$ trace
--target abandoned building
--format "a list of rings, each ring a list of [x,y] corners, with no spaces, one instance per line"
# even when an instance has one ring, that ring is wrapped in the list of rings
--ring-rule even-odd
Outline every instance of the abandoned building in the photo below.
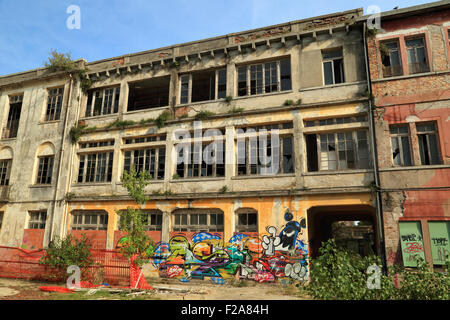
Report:
[[[317,256],[320,244],[333,236],[333,224],[340,221],[363,221],[366,241],[363,252],[400,252],[400,236],[412,230],[411,223],[420,230],[427,258],[431,259],[434,237],[445,237],[448,251],[449,211],[448,105],[449,33],[448,5],[420,6],[382,14],[382,32],[369,33],[362,9],[353,10],[92,62],[76,61],[77,66],[86,72],[50,72],[45,68],[0,77],[0,113],[2,128],[0,144],[1,191],[0,224],[0,246],[34,249],[46,247],[50,240],[70,234],[88,236],[94,248],[112,250],[121,245],[124,235],[119,229],[120,210],[137,207],[122,183],[123,173],[133,168],[150,172],[151,182],[146,188],[149,199],[143,207],[149,236],[154,242],[154,270],[164,276],[191,277],[234,277],[239,270],[241,276],[261,281],[271,281],[277,278],[307,279],[308,258]],[[419,13],[427,19],[414,18]]]

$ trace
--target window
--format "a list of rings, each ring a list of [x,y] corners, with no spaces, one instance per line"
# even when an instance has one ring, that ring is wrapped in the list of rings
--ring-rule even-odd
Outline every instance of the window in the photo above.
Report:
[[[223,213],[216,210],[176,210],[173,214],[173,231],[208,232],[223,232],[224,228],[224,220]]]
[[[54,160],[54,156],[41,156],[43,157],[39,157],[38,172],[37,177],[36,184],[51,184],[53,169]]]
[[[421,161],[421,165],[426,165],[441,164],[438,137],[437,131],[435,123],[422,123],[416,125],[417,134],[418,134],[419,149]]]
[[[203,132],[203,136],[214,137],[214,139],[210,141],[196,142],[184,142],[180,139],[180,144],[181,148],[177,148],[178,157],[176,173],[181,178],[204,177],[225,177],[225,165],[224,134],[222,129],[214,129],[211,131],[207,130]]]
[[[306,136],[308,163],[308,171],[331,170],[358,169],[365,169],[370,167],[369,159],[368,140],[368,130],[362,130],[331,133],[323,133],[307,135]]]
[[[11,165],[12,161],[11,159],[8,159],[4,160],[0,160],[0,186],[7,186],[9,185],[9,181],[11,169]]]
[[[29,212],[29,216],[28,229],[45,229],[45,226],[47,217],[47,213],[44,209],[44,211],[31,211]]]
[[[237,232],[258,232],[257,225],[257,212],[253,210],[248,210],[242,209],[237,212],[236,231]]]
[[[88,98],[85,115],[87,117],[110,114],[118,112],[118,107],[120,92],[120,87],[118,86],[116,87],[106,88],[100,89],[96,89],[88,91]]]
[[[147,109],[168,106],[169,104],[169,97],[170,75],[165,77],[158,77],[145,80],[134,83],[130,83],[129,87],[128,104],[127,111],[131,111]]]
[[[113,152],[102,152],[104,153],[83,154],[79,155],[80,162],[79,164],[78,183],[101,182],[111,182],[112,177],[113,159]]]
[[[325,51],[322,52],[323,67],[324,73],[324,81],[325,85],[329,85],[342,83],[345,81],[344,78],[343,60],[342,49],[337,49],[339,50]]]
[[[408,166],[412,165],[412,161],[410,144],[409,133],[408,125],[397,125],[393,126],[390,126],[390,131],[392,151],[394,165],[401,166]]]
[[[108,216],[106,212],[100,211],[88,211],[86,212],[76,212],[72,214],[73,219],[71,229],[74,230],[107,230],[108,220]]]
[[[237,175],[262,175],[290,173],[294,173],[294,161],[293,140],[292,123],[285,123],[283,124],[265,125],[261,126],[237,129]],[[272,138],[272,134],[271,130],[279,130],[280,135],[278,140]],[[267,130],[265,135],[262,130]]]
[[[165,147],[161,147],[157,148],[150,148],[127,151],[124,152],[124,172],[130,172],[132,165],[137,172],[146,171],[150,174],[152,179],[162,180],[164,179],[165,163],[165,154],[166,150]]]
[[[0,231],[2,227],[3,218],[4,216],[4,212],[2,211],[0,211]]]
[[[9,96],[10,105],[7,122],[6,126],[3,130],[2,137],[4,139],[17,137],[19,123],[23,99],[23,95],[19,95],[15,96]]]
[[[319,120],[309,120],[305,121],[305,127],[326,126],[331,125],[335,125],[353,123],[358,123],[367,122],[368,120],[367,115],[361,115],[357,116],[349,117],[331,118]]]
[[[150,142],[161,141],[165,141],[166,139],[166,134],[162,134],[160,135],[154,135],[145,137],[127,138],[124,139],[124,143],[127,144],[133,144]]]
[[[403,74],[401,63],[401,58],[399,49],[399,45],[398,41],[393,41],[389,42],[380,43],[380,52],[382,61],[383,69],[383,76],[385,77],[398,76]]]
[[[445,265],[448,260],[450,253],[450,221],[429,221],[428,224],[429,230],[432,255],[434,265]]]
[[[157,210],[143,210],[142,213],[143,211],[144,218],[143,218],[146,231],[161,231],[162,229],[162,221],[163,215],[161,211]]]
[[[260,94],[284,91],[292,89],[291,84],[291,71],[290,58],[281,60],[264,63],[238,67],[237,71],[238,75],[238,96],[243,96]]]
[[[180,78],[180,103],[182,104],[220,99],[227,97],[226,96],[226,84],[227,74],[226,69],[222,69],[218,70],[214,70],[198,72],[182,75]]]
[[[82,142],[80,143],[80,147],[81,149],[90,148],[94,148],[110,146],[114,146],[115,142],[114,140],[103,140],[105,141],[87,142]]]
[[[46,111],[45,121],[59,120],[60,118],[61,111],[63,98],[64,88],[55,88],[57,89],[52,89],[48,90],[47,110]]]
[[[429,72],[429,67],[427,59],[427,55],[425,46],[424,42],[424,38],[414,38],[412,39],[406,39],[405,41],[407,53],[408,66],[410,74]]]

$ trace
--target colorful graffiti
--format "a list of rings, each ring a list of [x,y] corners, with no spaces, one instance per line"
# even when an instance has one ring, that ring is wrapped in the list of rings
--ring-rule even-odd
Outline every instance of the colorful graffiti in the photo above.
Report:
[[[273,226],[266,227],[267,233],[260,238],[251,234],[239,233],[234,235],[226,242],[220,233],[201,232],[195,233],[190,237],[184,233],[174,234],[168,243],[162,242],[157,243],[154,248],[151,261],[158,270],[161,277],[176,278],[183,282],[187,282],[191,279],[202,279],[209,278],[213,283],[222,284],[228,279],[238,278],[243,279],[249,279],[259,282],[268,282],[279,280],[290,283],[296,281],[306,281],[308,276],[308,266],[307,262],[308,250],[307,245],[304,240],[298,239],[306,227],[305,218],[298,222],[293,220],[292,214],[285,214],[286,225],[277,234],[277,228]]]

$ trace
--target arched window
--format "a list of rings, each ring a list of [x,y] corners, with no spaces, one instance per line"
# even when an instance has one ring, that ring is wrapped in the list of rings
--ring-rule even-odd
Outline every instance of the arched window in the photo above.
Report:
[[[10,175],[12,163],[13,155],[12,149],[8,147],[6,147],[0,150],[0,186],[8,186],[9,184]]]
[[[236,212],[236,232],[258,232],[258,220],[257,215],[258,215],[256,210],[249,208],[241,208],[243,209],[238,209]]]
[[[224,216],[222,211],[218,209],[178,209],[173,212],[173,231],[200,232],[223,232],[224,228]]]
[[[46,142],[39,147],[37,155],[38,159],[38,163],[36,180],[36,184],[51,184],[53,171],[55,149],[52,143]]]

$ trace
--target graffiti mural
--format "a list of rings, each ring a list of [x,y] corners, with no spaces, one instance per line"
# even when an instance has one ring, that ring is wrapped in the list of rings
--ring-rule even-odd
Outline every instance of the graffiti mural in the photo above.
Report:
[[[191,279],[207,279],[217,284],[223,284],[228,279],[236,278],[253,280],[261,283],[279,280],[289,283],[296,281],[306,281],[308,276],[308,265],[307,261],[308,247],[304,240],[299,238],[306,229],[306,220],[294,221],[291,213],[286,213],[284,218],[286,223],[279,232],[276,226],[270,226],[266,228],[267,234],[263,234],[261,238],[251,234],[235,233],[227,242],[220,233],[200,232],[196,233],[191,236],[185,233],[174,234],[168,243],[160,242],[154,245],[151,261],[158,270],[161,277],[176,278],[183,282],[187,282]],[[119,246],[124,240],[120,239]]]

